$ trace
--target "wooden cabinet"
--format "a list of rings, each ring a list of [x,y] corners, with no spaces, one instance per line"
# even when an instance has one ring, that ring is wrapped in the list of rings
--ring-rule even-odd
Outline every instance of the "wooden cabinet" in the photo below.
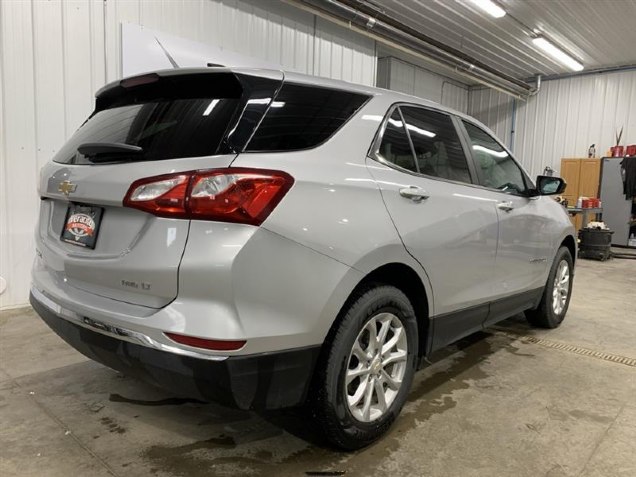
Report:
[[[601,159],[575,158],[562,158],[561,165],[560,176],[566,181],[567,187],[562,195],[568,200],[569,206],[575,206],[579,197],[588,197],[595,198],[599,197],[601,163]],[[582,217],[578,215],[572,218],[572,221],[578,231],[581,225]]]
[[[600,183],[601,159],[584,159],[579,163],[581,164],[579,182],[579,196],[599,198]]]

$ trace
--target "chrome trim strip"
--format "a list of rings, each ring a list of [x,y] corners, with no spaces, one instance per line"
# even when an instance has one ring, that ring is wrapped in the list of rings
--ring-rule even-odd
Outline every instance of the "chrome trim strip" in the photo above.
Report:
[[[188,357],[212,361],[225,361],[229,356],[212,355],[184,349],[174,346],[161,343],[142,333],[104,323],[81,315],[68,309],[64,308],[55,302],[34,286],[31,286],[31,292],[36,300],[59,317],[77,325],[107,336],[161,351]]]

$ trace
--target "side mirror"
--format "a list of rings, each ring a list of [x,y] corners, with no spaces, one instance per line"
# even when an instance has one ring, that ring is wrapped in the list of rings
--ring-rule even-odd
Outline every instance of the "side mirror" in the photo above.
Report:
[[[562,178],[549,176],[545,176],[539,175],[536,181],[536,191],[538,195],[557,195],[562,193],[566,189],[567,184]]]

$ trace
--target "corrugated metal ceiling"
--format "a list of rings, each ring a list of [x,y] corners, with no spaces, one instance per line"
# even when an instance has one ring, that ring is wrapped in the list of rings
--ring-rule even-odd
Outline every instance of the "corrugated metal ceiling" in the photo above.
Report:
[[[478,60],[516,78],[527,78],[539,73],[546,75],[569,73],[568,69],[553,60],[532,44],[532,31],[541,32],[582,62],[587,70],[621,65],[636,64],[636,29],[634,23],[636,19],[636,0],[499,0],[499,4],[509,13],[501,19],[494,19],[467,0],[372,0],[372,4],[385,13],[428,36],[464,52]]]

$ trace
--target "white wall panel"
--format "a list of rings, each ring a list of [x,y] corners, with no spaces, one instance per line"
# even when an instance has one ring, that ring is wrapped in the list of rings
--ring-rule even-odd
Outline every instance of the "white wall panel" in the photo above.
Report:
[[[135,23],[154,30],[226,49],[247,56],[263,59],[274,64],[279,64],[286,70],[340,79],[371,85],[375,84],[375,42],[363,36],[288,5],[273,1],[211,0],[170,0],[164,1],[142,0],[110,1],[105,3],[108,82],[121,76],[121,39],[119,32],[119,23]]]
[[[253,0],[25,0],[1,1],[0,8],[0,275],[7,280],[7,289],[0,297],[0,308],[26,304],[28,296],[30,269],[34,252],[33,233],[39,204],[36,188],[39,167],[51,157],[84,120],[93,108],[94,92],[107,82],[121,76],[121,23],[132,23],[169,34],[215,46],[282,65],[286,70],[321,75],[370,85],[375,83],[375,42],[281,2]]]
[[[313,74],[368,85],[375,85],[376,68],[375,42],[368,38],[360,36],[352,31],[344,29],[322,18],[316,18],[316,24],[314,54],[314,65]]]
[[[3,47],[1,53],[2,64],[3,129],[0,133],[3,153],[0,166],[0,174],[3,192],[0,213],[3,234],[0,238],[0,273],[7,281],[7,289],[0,297],[0,304],[24,302],[26,298],[24,290],[29,284],[29,271],[34,249],[33,234],[38,201],[35,189],[35,180],[37,172],[37,135],[35,118],[33,29],[31,4],[27,2],[1,2],[0,43]]]
[[[465,113],[468,111],[468,91],[466,86],[461,86],[456,83],[445,80],[442,83],[441,90],[441,104]]]
[[[62,7],[63,30],[62,28],[64,61],[65,89],[64,95],[65,101],[65,128],[67,138],[86,119],[87,113],[92,110],[93,100],[91,61],[91,55],[90,4],[82,0],[63,0]],[[34,9],[40,8],[37,1],[34,5]]]
[[[33,33],[34,55],[38,63],[34,70],[35,116],[37,136],[37,166],[41,167],[60,146],[60,138],[66,137],[65,99],[65,85],[64,58],[64,40],[62,18],[62,1],[58,0],[44,3],[33,11],[33,18],[34,26]]]
[[[613,145],[615,132],[624,126],[622,145],[636,143],[636,70],[574,77],[558,80],[544,81],[540,93],[525,102],[517,100],[516,123],[513,147],[514,154],[532,175],[540,174],[547,165],[559,171],[561,157],[586,157],[589,145],[596,144],[597,156],[605,155],[609,147]],[[495,131],[506,144],[510,145],[512,118],[512,100],[501,93],[486,89],[470,91],[469,114],[475,116]]]
[[[473,115],[489,127],[495,132],[499,139],[509,146],[511,139],[512,117],[512,110],[513,104],[510,96],[495,90],[489,89],[482,89],[476,90],[472,89],[469,93],[469,97],[468,114]]]
[[[434,101],[462,112],[466,112],[468,108],[468,87],[443,76],[432,72],[418,66],[393,57],[384,57],[379,60],[379,70],[378,85],[390,89]]]

